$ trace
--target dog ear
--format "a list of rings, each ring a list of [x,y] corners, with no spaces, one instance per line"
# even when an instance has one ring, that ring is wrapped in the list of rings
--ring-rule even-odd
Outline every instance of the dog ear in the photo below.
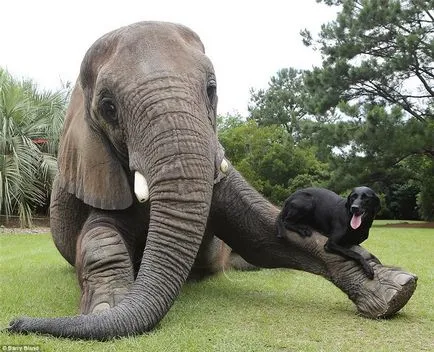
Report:
[[[345,207],[348,213],[350,213],[351,203],[351,198],[353,194],[353,191],[351,191],[346,200]]]
[[[373,195],[374,207],[374,213],[376,214],[380,211],[381,207],[381,203],[379,197],[375,194]]]

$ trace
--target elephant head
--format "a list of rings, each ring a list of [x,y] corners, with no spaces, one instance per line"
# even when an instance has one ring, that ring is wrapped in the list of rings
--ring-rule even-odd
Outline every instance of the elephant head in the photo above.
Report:
[[[67,113],[59,155],[59,186],[92,208],[113,211],[125,209],[132,205],[136,196],[139,202],[149,201],[150,211],[147,241],[139,271],[130,293],[118,306],[103,313],[69,318],[32,320],[32,330],[66,336],[106,337],[135,334],[151,329],[168,310],[189,273],[202,240],[210,208],[214,178],[219,176],[215,160],[223,160],[216,135],[216,80],[212,64],[204,53],[204,47],[196,34],[184,26],[158,22],[141,22],[108,33],[95,42],[85,55]],[[86,325],[93,326],[91,333],[76,333]],[[223,161],[223,170],[228,165]]]
[[[187,196],[193,193],[198,205],[210,197],[210,182],[218,143],[215,135],[216,115],[216,80],[211,62],[205,55],[203,46],[196,34],[181,25],[153,22],[143,22],[119,29],[100,38],[87,52],[81,66],[80,77],[73,91],[66,119],[59,155],[59,182],[62,187],[90,206],[105,210],[124,209],[132,204],[131,184],[139,201],[150,200],[154,210],[152,221],[162,220],[156,211],[162,195],[171,201],[188,203],[187,197],[172,198],[175,193],[183,192]],[[198,180],[189,186],[193,174]],[[199,206],[201,213],[208,211]],[[176,186],[173,179],[180,180]],[[170,182],[172,189],[166,188]]]

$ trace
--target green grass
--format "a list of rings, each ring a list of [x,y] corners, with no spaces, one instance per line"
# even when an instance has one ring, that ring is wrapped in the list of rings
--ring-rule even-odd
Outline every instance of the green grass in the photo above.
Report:
[[[341,291],[324,279],[306,273],[289,270],[264,270],[250,273],[228,272],[199,283],[184,286],[182,293],[168,314],[153,332],[134,338],[126,338],[108,342],[76,341],[33,335],[23,336],[0,333],[0,345],[39,345],[42,351],[225,351],[413,351],[434,351],[434,299],[434,262],[433,257],[434,229],[417,229],[374,227],[365,246],[379,257],[383,263],[400,266],[418,275],[418,288],[406,307],[391,320],[371,320],[358,316],[354,306]],[[66,263],[54,247],[48,235],[0,235],[0,325],[5,328],[12,317],[23,315],[38,316],[57,316],[78,314],[79,290],[73,269]]]
[[[393,220],[381,219],[379,220],[375,220],[373,226],[381,226],[389,224],[402,224],[406,223],[411,224],[421,224],[425,223],[424,221],[412,220]]]

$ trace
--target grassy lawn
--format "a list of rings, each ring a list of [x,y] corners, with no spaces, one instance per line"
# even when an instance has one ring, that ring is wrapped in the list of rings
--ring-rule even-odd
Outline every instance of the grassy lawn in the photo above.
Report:
[[[391,224],[407,224],[405,223],[412,224],[421,224],[425,223],[424,221],[410,220],[389,220],[381,219],[379,220],[375,220],[373,226],[381,226]]]
[[[215,351],[374,351],[434,351],[434,256],[434,229],[374,227],[365,246],[379,257],[383,263],[400,266],[418,275],[418,288],[406,307],[395,317],[389,320],[370,320],[356,315],[356,309],[346,296],[333,285],[322,278],[306,273],[289,270],[264,270],[250,273],[228,272],[199,283],[186,285],[172,309],[153,332],[134,338],[126,338],[108,342],[74,341],[34,335],[23,336],[0,333],[0,345],[39,345],[41,351]],[[74,272],[58,253],[48,235],[0,235],[0,327],[5,328],[12,317],[23,315],[36,316],[57,316],[77,314],[79,291]]]

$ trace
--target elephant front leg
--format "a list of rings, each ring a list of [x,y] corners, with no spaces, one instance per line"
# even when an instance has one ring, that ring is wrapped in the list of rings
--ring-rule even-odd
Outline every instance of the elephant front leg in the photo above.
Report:
[[[354,246],[350,248],[362,255],[372,267],[374,272],[374,277],[371,281],[365,274],[360,264],[353,260],[336,254],[326,252],[324,248],[327,238],[315,232],[309,237],[303,237],[294,232],[282,231],[280,239],[277,235],[276,220],[280,210],[266,200],[248,184],[232,167],[226,177],[215,185],[211,210],[211,223],[216,234],[245,259],[252,264],[261,267],[273,268],[280,267],[291,268],[305,271],[325,277],[346,293],[356,305],[359,312],[368,317],[375,318],[391,316],[404,306],[412,295],[416,287],[417,277],[400,269],[395,269],[384,266],[372,255],[359,246]]]
[[[123,298],[128,291],[134,280],[134,275],[133,266],[127,249],[125,245],[124,241],[119,232],[109,226],[98,226],[82,232],[78,240],[77,245],[76,267],[79,283],[82,291],[81,295],[80,312],[83,314],[88,314],[100,311],[116,306]]]

